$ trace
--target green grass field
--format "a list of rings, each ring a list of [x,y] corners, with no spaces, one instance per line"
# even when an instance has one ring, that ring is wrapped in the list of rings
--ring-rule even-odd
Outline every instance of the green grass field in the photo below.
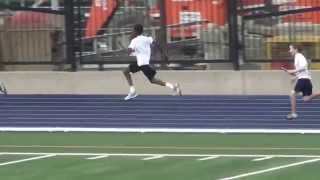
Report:
[[[223,179],[278,180],[316,180],[320,179],[320,146],[319,135],[284,134],[202,134],[182,133],[178,134],[172,133],[22,133],[24,132],[14,133],[1,132],[0,137],[0,180],[99,180],[103,179],[114,180],[206,180]]]

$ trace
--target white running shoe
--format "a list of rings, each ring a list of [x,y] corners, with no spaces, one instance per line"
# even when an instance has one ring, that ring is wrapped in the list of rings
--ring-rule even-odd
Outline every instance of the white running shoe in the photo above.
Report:
[[[5,86],[3,82],[0,82],[0,92],[4,94],[5,95],[7,95],[7,91]]]
[[[133,92],[129,92],[129,94],[123,99],[126,101],[134,98],[138,96],[138,95],[135,91]]]
[[[182,91],[179,84],[177,82],[174,86],[173,93],[174,96],[182,96]]]
[[[286,118],[286,119],[291,120],[295,119],[299,116],[298,115],[297,113],[291,113],[287,115]]]

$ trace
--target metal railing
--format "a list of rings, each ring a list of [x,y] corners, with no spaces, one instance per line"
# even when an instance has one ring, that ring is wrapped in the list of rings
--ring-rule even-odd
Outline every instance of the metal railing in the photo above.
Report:
[[[301,0],[285,4],[281,3],[258,4],[253,6],[242,3],[248,1],[236,0],[223,0],[208,4],[205,0],[182,2],[170,0],[157,0],[158,4],[150,3],[152,1],[135,1],[131,4],[124,0],[118,0],[119,6],[113,15],[100,29],[98,35],[85,39],[86,23],[90,15],[90,6],[93,1],[89,0],[70,0],[62,2],[55,13],[63,15],[53,15],[48,5],[37,8],[42,13],[30,11],[16,11],[0,10],[0,22],[0,63],[5,64],[44,64],[73,63],[80,60],[80,64],[93,63],[124,63],[131,60],[125,52],[130,40],[129,35],[134,24],[139,22],[145,26],[146,34],[150,35],[161,42],[164,47],[171,63],[183,63],[192,65],[202,63],[238,63],[242,66],[249,64],[255,64],[254,68],[265,68],[267,63],[286,63],[290,57],[287,53],[286,48],[289,43],[298,43],[304,46],[306,56],[316,62],[320,59],[320,3]],[[155,54],[152,62],[160,63],[163,58],[163,54]],[[232,13],[227,11],[232,11],[233,17],[229,20],[226,15]],[[208,68],[221,68],[216,65],[207,65]],[[239,3],[233,6],[233,10],[230,6],[230,2]],[[65,22],[68,18],[73,22]],[[76,59],[68,59],[74,55]],[[43,13],[45,9],[49,13]],[[232,24],[230,20],[237,22]],[[74,39],[70,40],[71,34]]]

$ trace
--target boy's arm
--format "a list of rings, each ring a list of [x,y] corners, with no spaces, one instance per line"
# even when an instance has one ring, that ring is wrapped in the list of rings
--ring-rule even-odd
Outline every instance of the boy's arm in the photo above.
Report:
[[[288,73],[289,74],[293,76],[297,75],[295,74],[301,72],[302,72],[306,70],[306,68],[303,68],[295,70],[289,70],[282,67],[281,69]]]
[[[281,67],[281,69],[292,76],[293,76],[297,75],[295,74],[299,72],[305,71],[305,69],[301,69],[297,70],[293,69],[292,70],[284,68],[286,67]]]
[[[130,48],[128,48],[127,51],[130,56],[134,51],[134,49]]]
[[[128,47],[127,51],[130,56],[132,53],[134,53],[135,49],[134,51],[135,45],[135,41],[133,40],[132,39]]]

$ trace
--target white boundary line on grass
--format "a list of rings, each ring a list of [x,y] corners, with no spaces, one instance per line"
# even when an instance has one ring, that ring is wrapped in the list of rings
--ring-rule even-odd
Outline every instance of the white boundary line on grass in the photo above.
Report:
[[[198,161],[202,161],[214,159],[218,158],[220,156],[208,156],[210,157],[206,157],[197,159]]]
[[[159,159],[165,157],[164,155],[158,155],[154,156],[141,159],[143,160],[148,160]]]
[[[213,159],[219,157],[259,157],[263,158],[270,157],[285,157],[290,158],[288,157],[311,158],[316,158],[304,161],[289,164],[266,169],[242,174],[234,176],[226,177],[218,180],[231,180],[264,173],[278,170],[290,167],[302,165],[315,162],[320,161],[320,155],[265,155],[261,155],[255,154],[251,155],[245,154],[211,154],[213,155],[207,154],[136,154],[114,153],[115,154],[110,153],[106,154],[102,153],[46,153],[24,152],[0,152],[0,155],[40,155],[37,157],[35,157],[24,159],[2,163],[0,163],[0,166],[4,166],[6,165],[29,161],[51,157],[56,156],[95,156],[87,159],[96,159],[105,157],[110,156],[133,156],[137,157],[144,156],[152,156],[141,160],[148,160],[161,158],[166,157],[203,157],[202,160]],[[196,160],[201,160],[200,158]]]
[[[35,157],[24,159],[12,161],[7,162],[3,163],[0,163],[0,166],[3,166],[13,164],[24,162],[29,161],[41,159],[52,157],[57,155],[55,154],[46,154],[48,155],[44,155],[36,157]],[[2,155],[4,154],[2,153],[1,153]]]
[[[262,154],[168,154],[158,153],[148,154],[128,153],[60,153],[40,152],[0,152],[1,155],[45,155],[66,156],[95,156],[93,157],[100,156],[125,156],[144,157],[142,156],[151,157],[159,156],[166,157],[200,157],[198,158],[205,157],[210,157],[214,156],[221,157],[236,157],[251,158],[249,157],[258,158],[262,158],[267,156],[271,156],[274,158],[280,157],[281,158],[319,158],[320,160],[320,155],[295,155],[275,154],[268,154],[270,155]]]
[[[247,173],[234,176],[223,178],[218,180],[230,180],[237,179],[250,176],[264,173],[278,170],[290,167],[302,165],[309,163],[311,163],[315,162],[320,161],[320,158],[316,158],[318,159],[313,159],[299,162],[295,163],[287,164],[288,165],[279,166],[263,170],[251,172]]]
[[[320,129],[205,129],[183,128],[86,128],[64,127],[27,127],[29,128],[23,127],[0,127],[0,131],[24,132],[138,132],[142,133],[146,132],[154,132],[177,133],[184,133],[188,132],[193,133],[270,133],[291,134],[320,134]]]
[[[114,149],[147,149],[158,150],[162,149],[183,150],[225,150],[223,151],[230,150],[248,150],[246,151],[253,150],[295,150],[314,151],[320,151],[320,147],[288,147],[256,147],[252,146],[242,147],[229,147],[231,146],[220,147],[212,146],[214,147],[206,146],[143,146],[121,145],[107,145],[101,146],[95,145],[97,146],[91,145],[39,145],[20,145],[0,144],[0,148],[52,148],[56,148],[73,149],[77,148],[78,149],[109,149],[107,150]]]
[[[77,148],[78,149],[109,149],[107,150],[114,149],[147,149],[158,150],[162,149],[183,150],[225,150],[223,151],[230,150],[248,150],[246,151],[253,150],[294,150],[315,151],[320,151],[320,147],[260,147],[256,146],[256,147],[252,146],[242,147],[229,147],[231,146],[220,147],[212,146],[214,147],[206,146],[144,146],[122,145],[107,145],[101,146],[95,145],[97,146],[91,145],[38,145],[34,144],[28,145],[18,145],[4,144],[0,144],[0,148],[52,148],[56,148],[73,149]]]
[[[253,159],[252,161],[260,161],[267,160],[273,158],[273,156],[265,156],[267,157]]]
[[[99,155],[101,156],[97,156],[86,158],[88,160],[93,160],[105,158],[109,156],[110,155]]]

